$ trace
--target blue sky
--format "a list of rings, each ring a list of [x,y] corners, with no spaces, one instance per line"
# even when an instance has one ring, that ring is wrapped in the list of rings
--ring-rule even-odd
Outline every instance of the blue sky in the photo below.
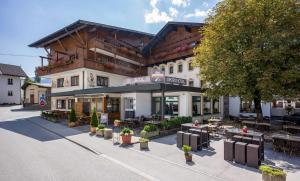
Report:
[[[75,21],[79,19],[86,20],[117,26],[143,31],[156,34],[164,25],[168,21],[180,21],[203,22],[209,11],[220,0],[110,0],[108,1],[100,0],[27,0],[0,0],[0,63],[5,63],[17,65],[21,65],[22,67],[29,76],[34,76],[34,71],[36,66],[40,65],[38,55],[45,55],[44,49],[29,48],[27,45]],[[1,54],[27,55],[25,56],[10,56]]]

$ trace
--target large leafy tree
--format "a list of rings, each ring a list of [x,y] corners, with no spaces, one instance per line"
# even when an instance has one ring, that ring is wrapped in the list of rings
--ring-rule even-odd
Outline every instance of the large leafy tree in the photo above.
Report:
[[[194,65],[200,67],[200,72],[201,78],[208,82],[210,86],[207,90],[208,95],[213,96],[227,95],[236,96],[241,96],[243,100],[254,101],[255,108],[258,120],[262,119],[261,101],[271,101],[274,95],[279,96],[294,96],[299,95],[300,73],[300,7],[299,0],[224,0],[216,5],[206,20],[206,26],[200,31],[204,36],[199,46],[195,48]]]

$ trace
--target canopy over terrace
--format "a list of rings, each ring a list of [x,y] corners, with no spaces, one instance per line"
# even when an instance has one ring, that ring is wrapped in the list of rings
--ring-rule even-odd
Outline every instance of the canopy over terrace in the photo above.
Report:
[[[162,110],[161,113],[162,118],[164,118],[164,107],[163,105],[165,104],[164,99],[164,93],[167,92],[195,92],[200,93],[204,92],[204,90],[200,88],[196,87],[185,86],[179,85],[160,83],[149,83],[145,84],[129,85],[124,86],[110,87],[106,87],[96,88],[77,90],[64,92],[54,93],[51,94],[52,97],[69,96],[79,97],[93,95],[101,94],[103,95],[111,93],[120,93],[141,92],[148,92],[152,93],[157,92],[161,92],[162,98],[161,106]]]

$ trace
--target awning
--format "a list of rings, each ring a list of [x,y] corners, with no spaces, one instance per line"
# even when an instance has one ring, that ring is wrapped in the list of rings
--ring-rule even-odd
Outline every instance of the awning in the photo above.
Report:
[[[63,92],[55,93],[51,93],[52,98],[53,97],[67,96],[86,95],[95,94],[108,93],[119,93],[140,92],[162,92],[160,91],[169,92],[184,92],[182,91],[189,92],[195,92],[200,93],[204,92],[204,90],[198,87],[194,87],[178,85],[160,83],[157,83],[153,84],[147,84],[129,85],[127,86],[109,87],[94,88],[78,90]]]

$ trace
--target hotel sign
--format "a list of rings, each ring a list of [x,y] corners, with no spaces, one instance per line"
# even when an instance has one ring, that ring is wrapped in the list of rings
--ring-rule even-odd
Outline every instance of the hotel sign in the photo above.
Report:
[[[167,77],[166,75],[165,79],[165,83],[174,84],[182,85],[186,85],[187,83],[186,79],[184,79],[173,77]]]

